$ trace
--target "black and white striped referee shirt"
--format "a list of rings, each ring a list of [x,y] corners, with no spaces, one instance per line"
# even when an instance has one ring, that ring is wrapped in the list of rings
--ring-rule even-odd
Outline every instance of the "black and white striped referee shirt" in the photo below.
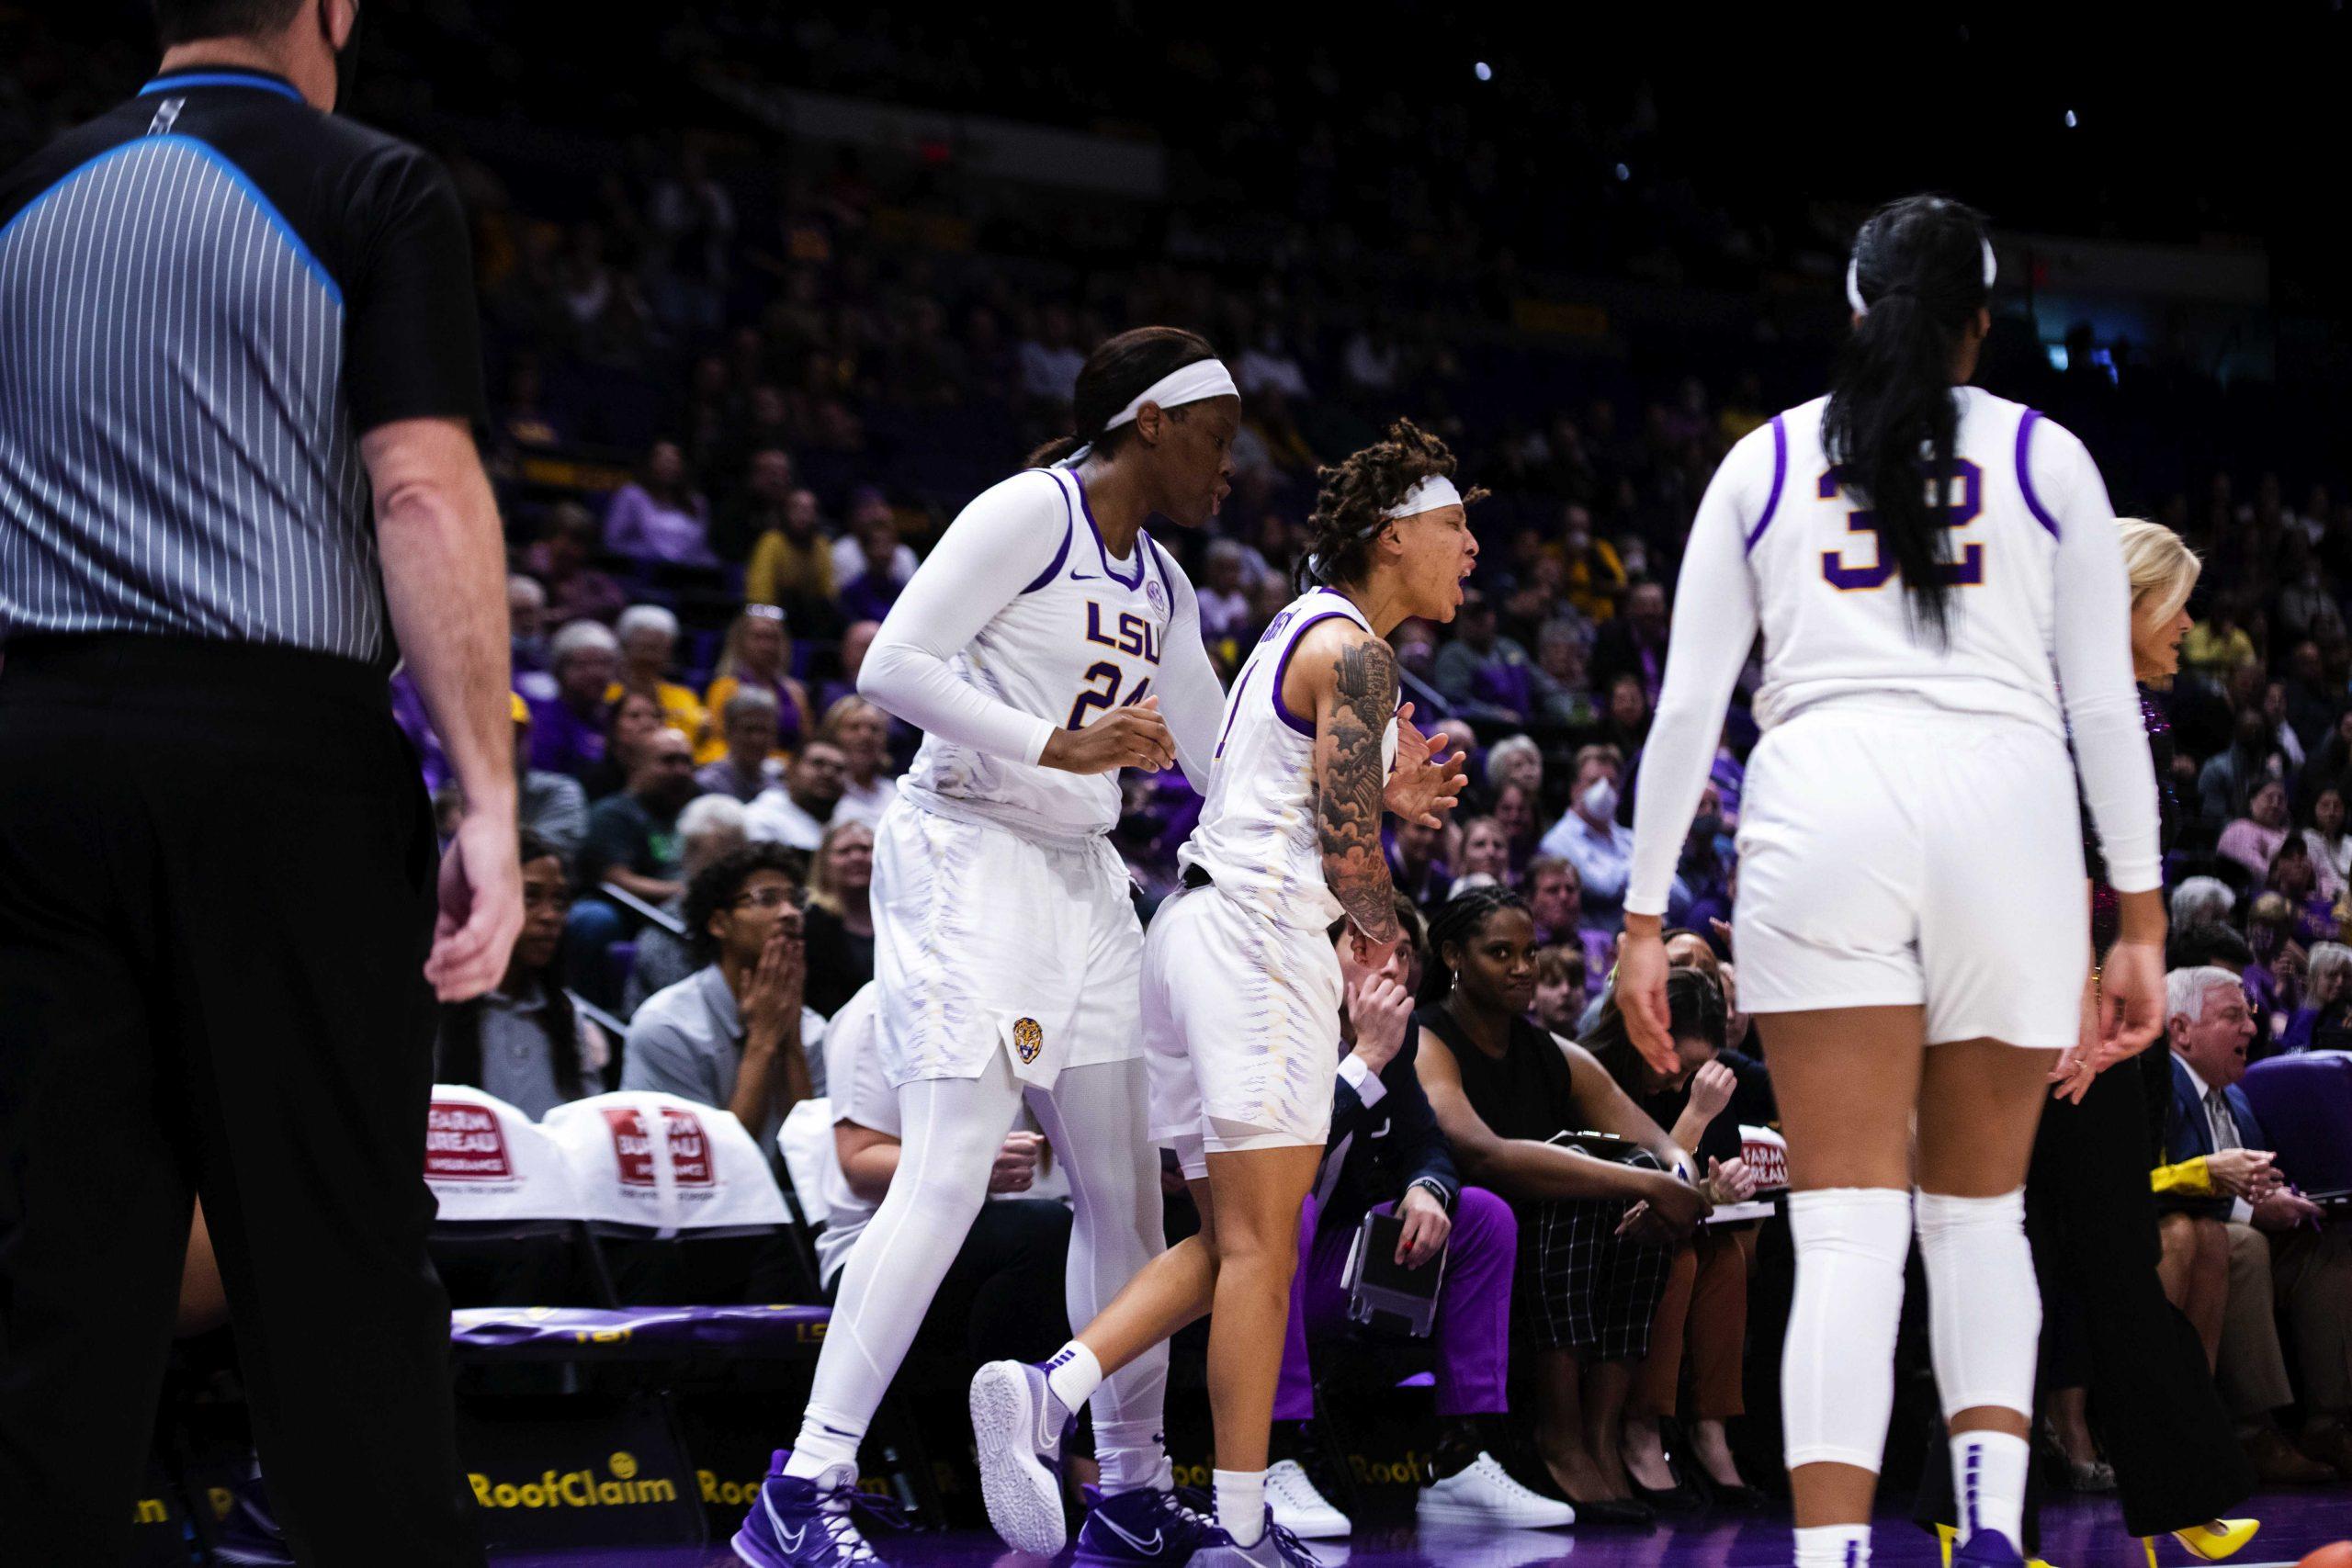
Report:
[[[48,633],[128,632],[275,643],[389,666],[395,656],[358,437],[381,423],[421,416],[483,420],[478,321],[464,220],[448,176],[418,149],[309,107],[285,79],[258,72],[209,67],[159,76],[130,101],[65,134],[0,179],[0,640]]]

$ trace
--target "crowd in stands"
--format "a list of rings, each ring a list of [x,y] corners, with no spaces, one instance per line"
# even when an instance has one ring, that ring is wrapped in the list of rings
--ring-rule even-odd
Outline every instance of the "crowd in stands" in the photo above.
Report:
[[[827,1283],[895,1167],[894,1111],[867,1069],[872,833],[920,737],[856,694],[864,649],[956,508],[1067,424],[1070,387],[1087,348],[1119,328],[1162,321],[1202,330],[1233,365],[1245,396],[1234,491],[1209,531],[1156,536],[1193,577],[1212,655],[1227,679],[1290,587],[1316,474],[1402,412],[1440,431],[1494,498],[1474,510],[1482,567],[1455,623],[1401,626],[1394,637],[1419,716],[1469,750],[1472,789],[1447,828],[1392,827],[1391,868],[1425,935],[1418,1027],[1383,1051],[1342,1037],[1332,1166],[1306,1227],[1279,1411],[1286,1426],[1314,1411],[1316,1342],[1338,1334],[1330,1251],[1369,1208],[1435,1201],[1451,1215],[1453,1269],[1440,1319],[1434,1517],[1500,1494],[1479,1468],[1521,1382],[1539,1471],[1591,1521],[1760,1498],[1734,1448],[1752,1361],[1778,1356],[1747,1338],[1758,1223],[1700,1224],[1756,1192],[1740,1131],[1775,1121],[1730,942],[1745,755],[1757,736],[1741,688],[1679,870],[1670,997],[1682,1070],[1662,1076],[1638,1060],[1607,993],[1631,851],[1631,795],[1665,662],[1679,542],[1715,463],[1777,407],[1817,391],[1835,297],[1747,341],[1634,340],[1621,358],[1503,333],[1519,294],[1492,239],[1380,259],[1392,291],[1324,288],[1304,253],[1343,266],[1348,231],[1461,232],[1467,221],[1427,171],[1460,165],[1465,201],[1505,182],[1504,159],[1391,98],[1381,123],[1396,180],[1374,192],[1342,180],[1328,131],[1234,118],[1217,154],[1248,170],[1253,196],[1211,223],[1188,209],[1113,223],[1117,268],[1042,265],[978,188],[745,130],[664,135],[534,209],[535,168],[496,135],[435,137],[471,206],[492,390],[492,458],[510,533],[510,604],[528,923],[504,985],[444,1019],[440,1068],[536,1115],[604,1089],[662,1089],[730,1111],[770,1148],[793,1106],[832,1092]],[[2122,504],[2177,530],[2206,562],[2178,682],[2162,694],[2183,832],[2172,856],[2175,1075],[2165,1161],[2212,1160],[2212,1195],[2165,1197],[2165,1280],[2199,1329],[2267,1481],[2352,1480],[2352,1232],[2289,1191],[2232,1201],[2266,1140],[2234,1081],[2267,1055],[2352,1049],[2352,484],[2323,457],[2237,457],[2262,411],[2171,364],[2054,374],[2022,323],[2002,321],[1986,365],[1994,389],[2045,407],[2087,437]],[[942,1305],[990,1359],[1066,1337],[1057,1292],[1012,1294],[1019,1279],[1057,1279],[1068,1213],[1046,1195],[1052,1154],[1030,1130],[1007,1142],[989,1209]],[[1658,199],[1522,208],[1529,243],[1606,274],[1746,281],[1782,240],[1721,209]],[[1175,772],[1127,778],[1116,840],[1147,907],[1166,895],[1199,803]],[[701,51],[781,46],[734,7],[687,6],[679,28]],[[2099,1455],[2078,1405],[2057,1401],[2051,1440],[2078,1484],[2099,1485]],[[446,810],[453,786],[414,692],[395,678],[394,706]],[[1320,1518],[1291,1432],[1277,1514]],[[849,54],[898,81],[925,54],[898,44]],[[1573,213],[1617,220],[1606,246]]]

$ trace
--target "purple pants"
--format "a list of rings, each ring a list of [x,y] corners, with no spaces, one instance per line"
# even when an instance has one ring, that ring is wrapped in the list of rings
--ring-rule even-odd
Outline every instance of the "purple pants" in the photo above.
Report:
[[[1448,1416],[1502,1413],[1505,1407],[1510,1295],[1517,1247],[1517,1220],[1505,1201],[1482,1189],[1464,1187],[1458,1195],[1449,1243],[1446,1276],[1439,1298],[1430,1338],[1437,1355],[1434,1375],[1437,1413]],[[1304,1420],[1313,1416],[1313,1383],[1308,1357],[1309,1337],[1344,1325],[1346,1301],[1341,1280],[1354,1226],[1318,1235],[1319,1205],[1311,1194],[1302,1209],[1299,1263],[1295,1274],[1283,1355],[1272,1414],[1277,1420]],[[1374,1212],[1388,1214],[1395,1205],[1383,1203]]]

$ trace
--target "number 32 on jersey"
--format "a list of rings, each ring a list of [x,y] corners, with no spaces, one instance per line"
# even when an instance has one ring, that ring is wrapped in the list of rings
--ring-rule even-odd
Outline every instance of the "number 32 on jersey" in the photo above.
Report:
[[[1849,511],[1849,532],[1871,537],[1870,560],[1864,564],[1850,564],[1844,549],[1822,551],[1821,569],[1825,580],[1841,592],[1880,590],[1897,574],[1897,565],[1879,533],[1875,513],[1865,507]],[[1983,470],[1970,459],[1957,458],[1944,488],[1946,526],[1961,529],[1974,522],[1982,512],[1984,485]],[[1971,541],[1961,549],[1958,558],[1943,565],[1944,581],[1951,586],[1977,586],[1984,581],[1984,545]],[[1823,502],[1838,499],[1843,480],[1842,469],[1834,467],[1820,475],[1816,493]]]
[[[1144,616],[1131,613],[1120,613],[1114,626],[1106,628],[1099,604],[1088,602],[1086,640],[1123,654],[1139,658],[1155,667],[1160,660],[1159,631]],[[1084,685],[1078,693],[1065,728],[1072,730],[1082,728],[1091,709],[1107,710],[1123,705],[1122,687],[1127,673],[1125,667],[1108,658],[1093,662],[1083,673]],[[1148,674],[1124,695],[1124,704],[1138,703],[1149,694],[1151,677]]]

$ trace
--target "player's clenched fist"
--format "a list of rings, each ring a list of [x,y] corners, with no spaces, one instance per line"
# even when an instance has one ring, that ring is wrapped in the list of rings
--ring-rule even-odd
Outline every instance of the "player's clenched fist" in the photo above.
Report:
[[[1057,730],[1048,740],[1039,760],[1043,766],[1082,774],[1101,773],[1132,767],[1156,772],[1173,765],[1174,744],[1154,697],[1108,711],[1083,728]]]

